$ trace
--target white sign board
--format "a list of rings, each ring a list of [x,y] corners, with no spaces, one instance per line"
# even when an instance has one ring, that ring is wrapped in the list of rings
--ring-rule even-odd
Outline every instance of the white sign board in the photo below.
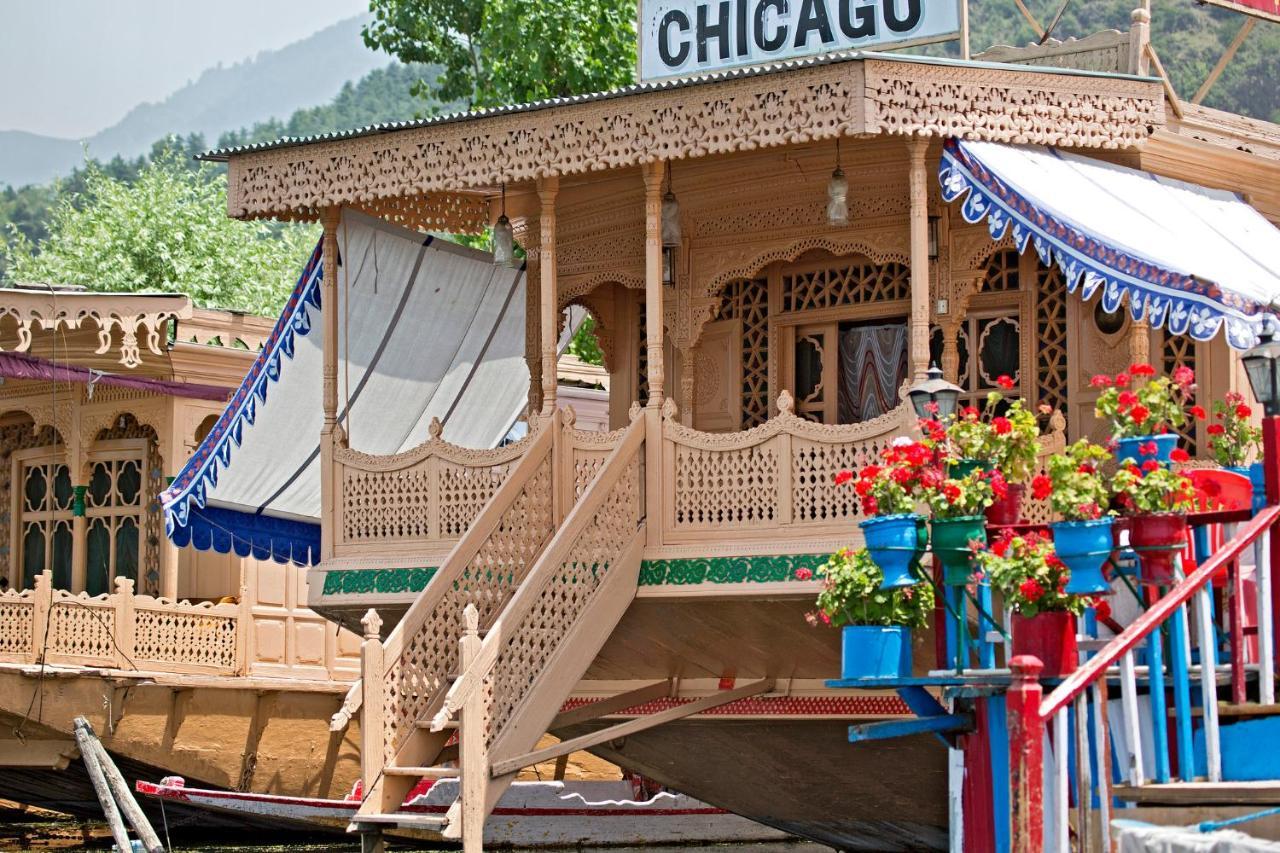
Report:
[[[854,49],[872,49],[885,46],[946,40],[959,35],[961,0],[639,0],[640,78],[645,81]]]

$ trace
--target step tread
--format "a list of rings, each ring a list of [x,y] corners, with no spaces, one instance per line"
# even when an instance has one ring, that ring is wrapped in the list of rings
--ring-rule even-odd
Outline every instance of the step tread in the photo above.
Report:
[[[448,818],[443,815],[404,813],[364,815],[355,817],[351,820],[351,824],[359,825],[363,824],[400,826],[408,828],[418,827],[423,828],[439,828],[448,824]]]
[[[423,719],[416,722],[416,727],[420,729],[429,729],[432,725],[432,719]],[[451,719],[446,721],[443,727],[444,730],[453,730],[458,728],[458,721],[455,719]]]
[[[460,776],[460,769],[456,767],[438,766],[399,766],[391,765],[384,768],[383,773],[390,776],[405,776],[435,779],[456,778]]]
[[[1280,804],[1280,780],[1221,782],[1179,782],[1144,785],[1140,787],[1122,785],[1114,787],[1113,792],[1116,797],[1125,801],[1152,804],[1182,805],[1219,804]]]

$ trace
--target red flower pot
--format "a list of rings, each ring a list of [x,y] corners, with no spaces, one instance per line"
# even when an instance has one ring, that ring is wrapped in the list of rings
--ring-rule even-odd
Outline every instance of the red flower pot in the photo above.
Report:
[[[1021,519],[1021,509],[1025,488],[1023,484],[1008,484],[1006,497],[995,502],[984,511],[989,526],[1008,526],[1017,524]]]
[[[1012,614],[1012,636],[1013,656],[1030,655],[1040,659],[1044,666],[1042,675],[1046,677],[1059,677],[1075,671],[1078,661],[1075,618],[1074,614],[1063,612],[1043,612],[1029,618],[1016,613]]]
[[[1140,583],[1165,586],[1173,584],[1175,580],[1174,571],[1176,557],[1185,547],[1188,541],[1188,530],[1186,516],[1180,513],[1153,513],[1134,517],[1130,526],[1130,544],[1138,555],[1140,563]]]

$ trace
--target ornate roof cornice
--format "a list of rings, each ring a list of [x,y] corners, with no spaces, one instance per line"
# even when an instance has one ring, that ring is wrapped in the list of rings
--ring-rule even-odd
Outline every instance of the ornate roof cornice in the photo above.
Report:
[[[939,136],[1085,148],[1123,148],[1137,145],[1164,122],[1163,94],[1159,82],[1129,76],[856,54],[837,61],[790,64],[770,71],[719,76],[675,85],[643,85],[619,92],[377,129],[350,136],[305,143],[285,140],[273,147],[217,153],[229,161],[228,213],[240,218],[312,218],[324,207],[339,205],[367,207],[389,199],[418,200],[423,210],[423,227],[483,226],[483,209],[476,197],[501,184],[629,167],[659,159],[678,159],[797,144],[864,133]]]

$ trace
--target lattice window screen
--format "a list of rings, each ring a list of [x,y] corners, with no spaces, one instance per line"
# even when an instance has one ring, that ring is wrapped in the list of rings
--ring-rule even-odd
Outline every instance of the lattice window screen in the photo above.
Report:
[[[642,406],[646,405],[649,397],[648,363],[647,346],[647,321],[645,305],[642,300],[639,305],[638,316],[637,363],[638,367],[637,384],[637,401]]]
[[[17,587],[22,583],[18,560],[19,550],[11,539],[15,526],[14,521],[8,517],[11,504],[13,467],[11,457],[14,452],[39,447],[51,447],[61,440],[52,427],[44,426],[37,433],[30,423],[16,423],[0,427],[0,576],[9,577]]]
[[[1039,396],[1037,402],[1067,415],[1069,379],[1067,357],[1067,292],[1061,272],[1056,267],[1048,268],[1038,265],[1036,289],[1036,378]],[[1049,416],[1041,416],[1042,424],[1047,421]]]
[[[1012,292],[1020,290],[1020,279],[1019,270],[1020,256],[1014,249],[1006,249],[996,252],[990,259],[986,274],[981,282],[980,293],[995,293]]]
[[[1196,342],[1187,336],[1172,334],[1165,330],[1161,330],[1161,365],[1164,375],[1171,375],[1176,368],[1185,366],[1193,370],[1197,369],[1197,356]],[[1184,427],[1176,430],[1181,437],[1179,443],[1190,455],[1196,455],[1198,446],[1198,423],[1190,417]],[[1196,402],[1193,395],[1192,403]]]
[[[799,311],[862,304],[890,300],[910,299],[910,272],[907,266],[897,263],[877,264],[865,258],[851,263],[816,270],[783,274],[782,280],[782,305],[784,311]]]
[[[768,283],[766,278],[735,280],[725,286],[718,314],[718,319],[740,319],[742,323],[742,357],[743,363],[741,407],[742,411],[741,428],[748,429],[764,422],[768,417]]]

